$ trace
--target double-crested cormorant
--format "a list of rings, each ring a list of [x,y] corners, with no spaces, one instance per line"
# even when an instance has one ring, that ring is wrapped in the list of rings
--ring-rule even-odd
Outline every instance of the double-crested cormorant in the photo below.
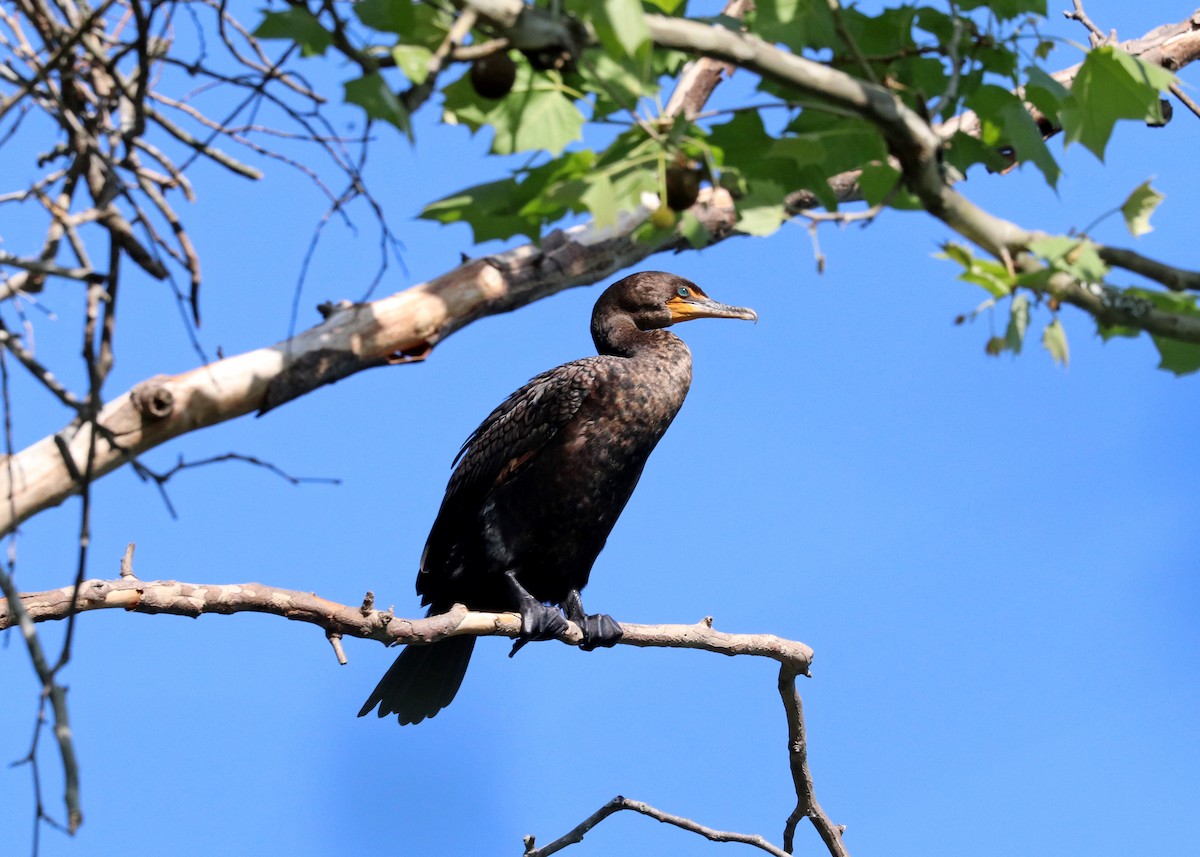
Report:
[[[642,272],[622,279],[602,293],[594,308],[590,329],[599,355],[574,361],[538,375],[494,410],[464,443],[421,558],[416,587],[431,615],[447,611],[454,603],[485,611],[519,611],[522,617],[521,641],[553,638],[567,626],[562,612],[582,629],[584,650],[616,644],[623,631],[608,614],[585,614],[580,596],[596,559],[638,481],[648,457],[680,409],[691,383],[691,354],[685,343],[664,328],[681,321],[707,317],[757,320],[753,310],[713,302],[695,283],[665,272]],[[476,639],[468,635],[405,648],[361,709],[360,717],[378,705],[380,718],[394,712],[402,725],[433,716],[452,701],[464,676]]]

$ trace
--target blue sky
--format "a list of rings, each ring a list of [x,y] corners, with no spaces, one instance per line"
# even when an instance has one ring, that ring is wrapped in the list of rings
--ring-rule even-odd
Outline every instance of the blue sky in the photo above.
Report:
[[[1036,312],[1024,356],[988,358],[982,348],[1004,315],[953,325],[986,297],[933,255],[948,231],[924,215],[889,213],[869,227],[820,230],[829,270],[817,276],[807,231],[792,225],[768,240],[737,238],[705,251],[649,260],[700,283],[714,298],[757,308],[758,325],[699,320],[676,330],[694,350],[694,387],[598,562],[584,603],[630,622],[693,622],[710,614],[721,631],[778,633],[815,647],[814,678],[802,681],[817,794],[855,854],[950,855],[1189,853],[1200,835],[1197,647],[1200,641],[1196,511],[1199,381],[1162,373],[1149,340],[1099,342],[1087,317],[1064,309],[1072,364],[1061,370],[1037,345],[1046,310]],[[793,800],[773,664],[693,652],[622,648],[591,653],[543,643],[509,661],[505,640],[483,640],[456,703],[417,728],[353,715],[394,655],[376,644],[347,640],[348,666],[338,666],[320,630],[270,617],[149,617],[104,611],[82,617],[68,681],[87,820],[75,839],[44,832],[43,855],[312,853],[385,849],[401,853],[519,853],[524,833],[548,843],[618,793],[716,827],[778,837]],[[261,470],[234,463],[181,474],[168,486],[179,520],[127,468],[97,483],[91,575],[114,578],[125,543],[136,542],[138,576],[218,583],[258,580],[356,604],[368,588],[400,614],[417,615],[415,568],[459,444],[498,401],[538,371],[590,352],[591,287],[459,331],[423,364],[365,372],[258,419],[246,418],[172,442],[145,457],[152,467],[234,451],[266,458],[295,475],[337,477],[343,484],[291,486]],[[205,264],[203,346],[231,354],[284,338],[299,262],[323,203],[297,175],[267,164],[268,180],[255,187],[202,166],[194,179],[201,199],[185,212]],[[1137,249],[1183,267],[1200,268],[1191,201],[1200,193],[1197,119],[1178,107],[1168,128],[1119,127],[1104,167],[1078,146],[1068,151],[1057,195],[1030,169],[1007,176],[972,175],[963,191],[994,212],[1051,232],[1084,227],[1149,176],[1168,199]],[[427,109],[413,149],[384,130],[367,172],[407,248],[378,291],[383,295],[449,270],[471,246],[469,230],[411,219],[424,203],[503,170],[463,129],[438,127]],[[148,376],[197,365],[167,289],[133,278],[123,290],[113,395]],[[362,211],[358,236],[333,223],[314,260],[301,304],[301,326],[316,322],[316,302],[361,297],[378,258],[375,237]],[[17,543],[17,579],[25,590],[63,586],[74,576],[78,500],[27,522]],[[605,821],[572,854],[661,853],[696,856],[734,850],[628,814]],[[18,637],[0,646],[0,759],[25,755],[38,691]],[[1090,2],[1091,17],[1127,38],[1189,14],[1188,4]],[[22,853],[33,814],[27,770],[0,771],[0,819],[13,853]],[[58,283],[42,297],[60,320],[35,319],[40,350],[73,354],[79,331],[74,288]],[[19,381],[15,430],[19,447],[62,427],[66,413]],[[45,795],[56,813],[60,786],[52,754],[44,759]],[[1095,230],[1099,239],[1134,246],[1116,217]],[[820,842],[802,825],[798,852],[820,853]],[[313,64],[314,77],[337,81],[346,73]],[[6,246],[15,250],[19,226],[5,222]],[[1053,65],[1077,61],[1063,47]]]

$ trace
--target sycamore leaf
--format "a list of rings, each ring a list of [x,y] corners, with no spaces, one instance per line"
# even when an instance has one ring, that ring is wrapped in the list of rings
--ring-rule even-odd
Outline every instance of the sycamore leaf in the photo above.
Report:
[[[776,232],[788,216],[782,202],[785,195],[784,187],[767,180],[759,180],[752,185],[751,192],[737,203],[739,218],[736,229],[744,234],[759,236],[766,236]]]
[[[640,0],[604,0],[600,3],[587,3],[592,15],[592,21],[601,44],[610,56],[644,56],[648,50],[650,37]]]
[[[1197,305],[1197,296],[1190,293],[1154,290],[1138,288],[1128,288],[1119,293],[1122,300],[1138,300],[1143,301],[1163,311],[1195,319],[1200,317],[1200,309]],[[1178,375],[1188,374],[1200,369],[1200,345],[1152,335],[1151,338],[1159,352],[1161,359],[1160,368],[1170,371]]]
[[[1046,0],[960,0],[959,7],[965,11],[973,10],[979,8],[985,8],[1002,20],[1007,20],[1028,14],[1045,17],[1047,10]]]
[[[253,35],[261,39],[288,39],[299,45],[303,57],[323,55],[332,42],[332,36],[312,13],[302,6],[296,6],[281,12],[267,11]]]
[[[1030,242],[1029,249],[1056,269],[1070,274],[1080,281],[1090,283],[1101,283],[1109,270],[1097,252],[1096,245],[1086,238],[1075,238],[1067,236],[1051,236]]]
[[[1158,368],[1173,372],[1177,376],[1193,373],[1200,370],[1200,345],[1193,343],[1187,343],[1152,335],[1151,338],[1160,355],[1161,361]]]
[[[561,76],[557,72],[535,73],[527,63],[519,63],[513,90],[501,101],[488,101],[477,95],[465,76],[444,88],[443,119],[448,124],[466,124],[473,132],[488,124],[494,129],[494,136],[491,150],[492,154],[511,154],[515,152],[543,149],[557,155],[571,142],[581,139],[584,117],[562,90]]]
[[[1174,80],[1174,75],[1159,66],[1148,63],[1111,46],[1103,46],[1090,51],[1077,73],[1062,112],[1066,145],[1078,141],[1102,160],[1115,123],[1121,119],[1139,120],[1153,124],[1164,123],[1159,93],[1165,92]]]
[[[1057,317],[1043,330],[1042,344],[1054,360],[1065,368],[1069,363],[1069,350],[1065,330]]]
[[[370,119],[386,121],[394,125],[412,141],[413,136],[409,113],[381,75],[377,73],[371,73],[355,80],[347,81],[344,85],[344,101],[361,106]]]
[[[1025,69],[1026,79],[1024,90],[1024,98],[1035,106],[1046,118],[1057,124],[1063,103],[1069,95],[1069,90],[1056,79],[1042,69],[1035,66],[1030,66]]]
[[[410,31],[414,22],[414,10],[410,0],[357,0],[352,7],[355,14],[361,23],[377,31],[404,34]]]
[[[586,189],[580,197],[592,216],[595,226],[601,228],[616,225],[618,212],[618,202],[612,181],[605,174],[595,174],[587,180]]]
[[[956,262],[964,268],[958,279],[978,285],[986,290],[994,298],[1000,298],[1011,294],[1015,283],[1015,278],[1004,265],[998,262],[975,257],[970,248],[964,245],[948,242],[942,246],[942,253],[936,256]]]
[[[1139,237],[1153,230],[1149,222],[1151,215],[1165,197],[1159,192],[1153,189],[1148,180],[1137,187],[1124,202],[1121,209],[1127,227],[1134,237]]]
[[[918,198],[900,183],[901,173],[889,164],[880,162],[868,164],[863,167],[859,180],[859,186],[866,201],[871,205],[886,203],[889,207],[899,210],[919,210],[923,208]]]
[[[1029,318],[1029,300],[1024,294],[1017,294],[1012,299],[1010,309],[1010,315],[1004,339],[1008,349],[1012,350],[1014,354],[1020,354],[1021,352]]]
[[[755,3],[756,11],[752,16],[754,32],[769,42],[780,42],[798,53],[806,49],[834,46],[838,40],[828,0],[759,0]]]
[[[512,212],[504,213],[505,207],[511,204],[517,190],[517,184],[512,178],[467,188],[428,205],[420,212],[420,218],[448,224],[458,222],[467,222],[472,228],[476,244],[491,239],[504,239],[516,234],[530,234],[529,230],[536,232],[537,219],[524,217]]]
[[[391,51],[392,55],[400,69],[413,84],[419,85],[425,81],[428,75],[429,63],[433,55],[429,49],[419,45],[398,44]]]
[[[702,249],[710,243],[711,235],[709,231],[690,210],[681,213],[678,229],[680,233],[688,242],[693,249]]]
[[[1061,171],[1045,143],[1042,134],[1019,98],[1007,90],[993,85],[985,85],[976,90],[967,100],[967,105],[977,113],[981,122],[981,140],[985,145],[996,148],[1010,146],[1020,162],[1032,162],[1040,170],[1051,187],[1055,187]]]

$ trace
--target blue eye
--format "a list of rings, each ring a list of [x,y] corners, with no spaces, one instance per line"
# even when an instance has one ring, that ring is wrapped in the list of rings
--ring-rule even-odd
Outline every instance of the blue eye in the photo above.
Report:
[[[680,287],[677,291],[678,296],[686,298],[690,296],[690,290],[686,287]]]

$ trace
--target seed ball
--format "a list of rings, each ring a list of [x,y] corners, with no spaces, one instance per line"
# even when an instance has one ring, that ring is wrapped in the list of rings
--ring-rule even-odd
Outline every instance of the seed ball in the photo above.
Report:
[[[667,205],[662,205],[650,214],[650,220],[654,227],[661,230],[668,230],[674,228],[678,219],[675,211]]]
[[[502,99],[512,90],[516,75],[516,64],[503,50],[477,59],[472,65],[470,71],[470,81],[476,92],[482,97],[493,100]]]
[[[669,208],[677,212],[688,210],[697,200],[699,191],[700,175],[699,171],[679,166],[673,166],[666,169],[666,203]]]

